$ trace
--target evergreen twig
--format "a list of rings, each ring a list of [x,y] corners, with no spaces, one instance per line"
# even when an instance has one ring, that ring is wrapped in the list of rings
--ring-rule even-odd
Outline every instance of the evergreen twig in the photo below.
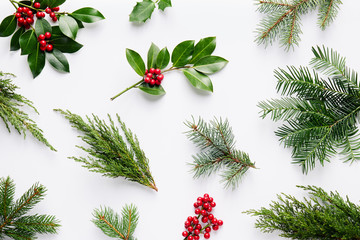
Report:
[[[88,147],[76,146],[86,152],[90,156],[84,157],[70,157],[70,159],[83,163],[83,166],[93,172],[101,173],[105,176],[114,178],[119,177],[124,177],[129,180],[140,183],[157,191],[158,190],[149,168],[149,161],[140,147],[137,137],[126,127],[125,123],[121,121],[119,116],[117,114],[117,119],[125,136],[125,139],[120,135],[118,127],[116,127],[114,122],[108,114],[110,125],[107,125],[105,121],[101,120],[93,114],[92,119],[87,116],[87,123],[79,116],[68,111],[64,111],[60,109],[55,109],[55,111],[60,112],[71,123],[73,127],[80,131],[83,135],[79,136],[83,141],[89,145]]]
[[[201,152],[193,156],[194,161],[191,165],[193,166],[194,177],[198,178],[202,176],[209,176],[223,168],[222,176],[222,180],[225,184],[225,188],[232,187],[233,189],[237,187],[239,182],[243,175],[247,172],[249,168],[255,168],[255,164],[251,162],[247,153],[235,149],[235,142],[232,130],[227,119],[224,122],[220,117],[220,120],[216,119],[207,123],[200,117],[196,123],[194,118],[192,122],[188,121],[184,124],[191,129],[186,134],[189,139],[201,149]]]

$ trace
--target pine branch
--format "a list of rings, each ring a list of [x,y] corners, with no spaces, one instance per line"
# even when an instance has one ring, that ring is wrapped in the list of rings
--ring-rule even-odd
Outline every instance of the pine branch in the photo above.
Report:
[[[250,161],[248,154],[235,149],[235,142],[233,133],[228,121],[228,120],[223,121],[222,119],[218,120],[216,119],[207,124],[201,117],[196,124],[194,118],[192,122],[188,121],[184,124],[192,130],[186,132],[187,137],[202,151],[194,156],[194,163],[190,164],[193,166],[194,177],[198,178],[202,176],[209,176],[223,168],[222,176],[222,180],[225,184],[225,188],[232,187],[233,189],[237,187],[243,175],[247,172],[249,168],[255,168],[255,164]]]
[[[262,208],[259,210],[250,210],[245,213],[258,217],[255,226],[263,232],[269,232],[280,231],[280,237],[295,239],[324,239],[333,240],[345,239],[360,240],[360,207],[349,201],[348,197],[342,198],[337,191],[328,193],[319,187],[311,186],[297,186],[309,192],[310,196],[302,201],[296,199],[296,198],[286,194],[278,195],[278,201],[273,201],[269,208]]]
[[[36,239],[35,234],[55,234],[59,226],[59,222],[54,216],[48,215],[31,215],[23,216],[28,212],[45,197],[46,188],[38,183],[34,184],[31,188],[16,201],[14,201],[15,187],[13,180],[9,177],[0,179],[0,239],[2,239],[6,236],[16,240],[21,239],[26,239],[31,240]]]
[[[119,177],[124,177],[129,180],[149,187],[157,191],[158,190],[149,168],[149,161],[146,157],[144,152],[141,150],[139,142],[136,136],[132,133],[130,129],[126,128],[125,123],[121,121],[119,116],[117,114],[117,119],[126,140],[120,135],[119,130],[109,115],[108,114],[110,125],[107,125],[105,121],[101,120],[96,116],[92,114],[92,119],[88,116],[86,117],[87,123],[79,116],[68,111],[57,109],[55,111],[60,112],[71,123],[73,127],[80,131],[83,135],[79,137],[89,146],[87,147],[76,146],[88,154],[88,157],[70,157],[76,161],[83,163],[83,166],[93,172],[101,173],[105,176],[114,178]]]
[[[108,207],[101,208],[99,209],[95,209],[93,214],[94,218],[92,221],[96,226],[102,230],[104,234],[112,238],[120,239],[125,240],[137,240],[133,236],[138,222],[139,214],[136,206],[132,205],[125,205],[122,210],[122,214],[121,218],[114,210]]]
[[[15,77],[13,74],[0,72],[0,116],[9,132],[11,132],[10,125],[12,125],[19,134],[23,134],[25,138],[28,130],[34,137],[54,151],[56,151],[44,137],[41,129],[39,129],[35,122],[29,118],[28,114],[21,110],[20,108],[25,106],[29,107],[38,113],[32,102],[27,99],[21,95],[14,92],[19,88],[12,83],[12,78]]]
[[[257,37],[255,41],[259,44],[272,45],[272,43],[278,39],[282,47],[283,47],[287,50],[294,47],[294,45],[299,45],[300,39],[300,35],[302,32],[300,26],[300,16],[306,14],[319,8],[318,19],[318,24],[323,31],[336,18],[339,8],[342,3],[340,0],[280,0],[266,1],[260,0],[257,1],[258,11],[267,15],[260,23],[256,31],[257,33]]]
[[[315,168],[317,159],[322,166],[326,162],[338,152],[344,156],[345,162],[352,162],[356,160],[360,160],[360,138],[358,134],[357,122],[360,110],[360,89],[357,77],[357,73],[345,66],[345,58],[341,57],[337,52],[323,47],[313,48],[314,57],[311,62],[314,69],[313,71],[305,67],[296,68],[292,66],[287,68],[287,70],[280,69],[275,71],[275,75],[278,80],[277,90],[283,95],[288,96],[284,98],[260,102],[258,106],[262,109],[261,113],[263,118],[269,115],[273,121],[285,120],[285,124],[279,128],[276,134],[284,144],[284,146],[293,148],[292,156],[293,154],[294,163],[301,165],[304,173]],[[320,77],[319,73],[326,75],[327,80]]]

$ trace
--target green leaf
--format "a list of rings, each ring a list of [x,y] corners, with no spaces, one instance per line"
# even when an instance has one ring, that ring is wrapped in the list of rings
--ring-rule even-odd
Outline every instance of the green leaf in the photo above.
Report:
[[[61,16],[59,20],[59,26],[62,33],[67,36],[74,40],[75,40],[79,27],[78,23],[76,22],[74,18],[64,15],[66,16]]]
[[[62,5],[66,0],[45,0],[41,3],[44,4],[49,7],[52,8]]]
[[[159,53],[157,57],[156,64],[157,68],[163,69],[167,67],[170,61],[170,54],[167,48],[166,47],[162,49]]]
[[[12,37],[11,39],[10,48],[11,51],[16,51],[20,49],[20,45],[19,40],[21,35],[24,33],[25,29],[23,28],[19,28]]]
[[[75,19],[78,24],[79,28],[80,29],[84,28],[83,22],[79,20]]]
[[[163,11],[166,10],[164,9],[168,7],[172,7],[172,5],[171,0],[160,0],[158,3],[158,8]]]
[[[60,51],[56,49],[53,49],[53,51],[49,53],[46,53],[46,56],[49,63],[56,69],[63,72],[70,72],[69,68],[69,64],[64,54]]]
[[[126,56],[127,60],[131,66],[135,71],[136,73],[142,77],[144,76],[145,72],[145,64],[143,60],[140,55],[136,52],[130,49],[126,49]]]
[[[217,72],[224,68],[227,64],[229,62],[225,59],[221,57],[215,56],[207,56],[202,58],[194,64],[193,68],[196,69],[196,70],[206,74],[212,74]]]
[[[25,55],[29,54],[33,52],[37,49],[38,45],[37,47],[38,42],[34,31],[32,30],[28,30],[20,36],[19,42],[21,49],[21,55]]]
[[[208,37],[200,40],[195,46],[193,56],[190,63],[194,63],[198,60],[206,56],[208,56],[212,54],[216,47],[216,37]]]
[[[101,12],[100,12],[96,9],[90,7],[86,7],[77,10],[70,14],[72,16],[76,19],[83,22],[90,23],[91,23],[105,19]]]
[[[183,72],[184,74],[190,82],[194,87],[202,90],[209,91],[213,92],[213,86],[211,81],[209,77],[206,75],[197,71],[194,69],[188,68],[190,69],[184,69]]]
[[[150,85],[144,82],[141,84],[140,84],[138,88],[143,91],[149,94],[154,95],[164,95],[166,93],[162,86],[160,85],[161,86],[153,85],[155,86],[150,86]]]
[[[28,64],[32,73],[33,77],[34,78],[35,78],[40,74],[43,69],[45,65],[45,53],[42,51],[37,47],[36,51],[32,52],[29,56],[28,54]]]
[[[44,33],[48,32],[52,33],[52,28],[50,24],[47,20],[43,19],[39,19],[36,21],[35,28],[35,32],[38,37],[41,34],[46,34]]]
[[[0,37],[7,37],[11,35],[15,32],[17,25],[17,21],[15,17],[15,15],[10,15],[3,20],[0,25]]]
[[[141,2],[137,2],[137,3],[130,15],[130,21],[133,22],[144,22],[148,19],[150,19],[153,11],[154,11],[155,7],[155,3],[150,0],[144,0]]]
[[[174,49],[172,53],[171,61],[172,61],[174,67],[182,67],[189,63],[189,61],[191,58],[192,54],[194,50],[194,45],[195,41],[193,40],[187,40],[189,41],[185,41],[177,45]]]
[[[157,57],[160,51],[160,49],[153,43],[152,43],[150,48],[149,49],[147,59],[147,63],[148,69],[153,68],[157,67],[156,66],[156,63]]]
[[[58,26],[54,26],[52,29],[52,42],[54,47],[64,53],[72,53],[76,52],[82,48],[84,46],[63,34]]]

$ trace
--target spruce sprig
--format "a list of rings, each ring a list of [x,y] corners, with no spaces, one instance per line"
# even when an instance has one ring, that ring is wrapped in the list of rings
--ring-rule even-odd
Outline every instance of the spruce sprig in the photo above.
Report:
[[[282,194],[278,196],[278,201],[273,201],[268,208],[262,208],[259,210],[250,210],[245,213],[258,217],[255,226],[263,232],[268,233],[276,231],[281,231],[280,236],[291,239],[301,239],[336,240],[343,239],[360,240],[360,206],[351,202],[348,197],[342,198],[338,192],[334,192],[326,193],[322,188],[314,186],[297,186],[309,192],[310,198],[305,198],[301,201],[290,195]]]
[[[270,115],[271,119],[275,121],[282,120],[286,122],[276,133],[285,147],[292,147],[293,162],[302,166],[303,173],[306,173],[311,170],[316,166],[316,159],[323,165],[327,161],[338,152],[342,155],[345,162],[352,162],[360,159],[360,139],[359,130],[357,124],[360,108],[360,89],[357,73],[345,66],[346,60],[335,51],[324,47],[317,47],[312,49],[314,56],[311,63],[314,70],[304,67],[296,68],[292,66],[287,68],[287,70],[280,69],[275,71],[275,76],[278,80],[277,91],[286,96],[280,99],[271,100],[260,102],[258,106],[262,109],[261,113],[263,118]],[[321,73],[326,76],[327,80],[318,75]]]
[[[108,207],[102,207],[99,209],[95,209],[93,214],[94,218],[92,221],[98,228],[102,230],[104,234],[112,238],[120,239],[125,240],[137,240],[133,235],[138,224],[139,214],[136,206],[131,204],[132,205],[126,205],[123,207],[121,217],[112,209]]]
[[[28,130],[34,137],[54,151],[56,151],[54,147],[47,141],[43,135],[43,132],[29,116],[29,115],[20,108],[28,107],[35,111],[38,115],[38,112],[31,101],[27,99],[21,95],[14,92],[19,88],[13,84],[12,80],[15,76],[13,74],[0,72],[0,116],[9,132],[11,132],[10,125],[12,125],[19,134],[23,134],[25,138]]]
[[[76,146],[88,154],[88,157],[71,157],[69,158],[84,164],[82,166],[93,172],[101,173],[105,176],[113,178],[120,177],[124,177],[131,181],[136,182],[151,188],[157,191],[158,190],[149,168],[149,162],[140,146],[138,139],[132,132],[131,130],[126,127],[125,123],[121,121],[120,117],[117,114],[117,119],[121,129],[124,133],[125,139],[120,135],[119,130],[110,116],[108,115],[110,125],[107,125],[105,121],[93,114],[92,119],[88,116],[86,116],[87,123],[78,115],[74,114],[69,111],[64,111],[60,109],[55,109],[55,111],[59,112],[67,118],[73,127],[80,131],[83,135],[79,136],[89,147]]]
[[[29,240],[36,239],[36,234],[55,234],[60,225],[58,220],[54,216],[48,215],[41,215],[37,214],[33,215],[25,215],[38,203],[44,198],[46,192],[46,188],[38,183],[36,183],[25,193],[21,196],[18,200],[14,201],[15,189],[15,185],[13,181],[10,177],[0,179],[0,239],[4,239],[6,236],[16,240]]]
[[[232,187],[234,189],[239,185],[240,180],[249,169],[250,168],[255,168],[255,164],[250,159],[248,154],[239,150],[235,149],[235,142],[232,130],[227,119],[224,120],[215,118],[214,120],[207,124],[200,116],[196,123],[194,119],[191,121],[186,121],[185,125],[191,129],[186,132],[187,137],[202,151],[194,156],[193,157],[194,161],[192,164],[194,174],[194,178],[198,178],[202,176],[208,176],[223,169],[221,176],[225,187],[226,188]]]
[[[258,10],[260,12],[266,14],[266,16],[260,23],[256,31],[257,33],[256,42],[259,44],[271,45],[275,41],[279,39],[281,46],[288,50],[298,44],[299,46],[301,30],[301,16],[317,9],[319,9],[318,16],[318,25],[323,30],[333,22],[336,17],[341,4],[342,4],[341,0],[265,0],[257,0]]]

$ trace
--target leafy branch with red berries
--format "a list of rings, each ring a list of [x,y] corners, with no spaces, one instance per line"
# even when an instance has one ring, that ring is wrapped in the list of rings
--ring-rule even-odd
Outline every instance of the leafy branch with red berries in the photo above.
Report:
[[[14,14],[8,16],[0,23],[0,37],[7,37],[12,35],[10,46],[10,51],[16,51],[21,49],[21,55],[28,55],[28,64],[34,78],[36,78],[42,71],[45,65],[46,60],[57,70],[63,72],[71,72],[67,58],[63,53],[72,53],[76,52],[82,48],[81,44],[75,41],[79,29],[84,27],[84,23],[92,23],[104,19],[104,16],[97,10],[93,8],[87,7],[79,9],[71,13],[67,12],[60,12],[60,6],[67,0],[47,0],[27,1],[21,1],[9,0],[16,10]],[[58,23],[58,25],[51,24],[45,18],[47,13],[53,23]],[[34,20],[35,16],[37,20]]]
[[[208,37],[200,40],[196,45],[194,40],[183,41],[175,47],[171,55],[166,47],[160,50],[155,44],[152,44],[148,51],[147,58],[147,70],[144,61],[138,53],[130,49],[126,49],[126,58],[130,65],[141,78],[142,79],[110,99],[113,100],[128,91],[134,88],[138,88],[146,93],[153,95],[165,95],[165,90],[161,85],[164,78],[163,74],[169,72],[177,70],[182,71],[185,76],[195,88],[207,91],[213,92],[213,87],[212,82],[208,75],[213,74],[221,70],[227,65],[228,61],[221,57],[212,55],[212,54],[216,47],[216,37]],[[172,66],[167,68],[171,59]]]
[[[172,7],[172,5],[171,0],[154,0],[156,1],[148,0],[144,0],[141,2],[137,2],[137,3],[133,9],[128,19],[132,22],[145,22],[149,19],[150,19],[152,14],[155,9],[157,4],[158,9],[163,11],[168,7]]]

